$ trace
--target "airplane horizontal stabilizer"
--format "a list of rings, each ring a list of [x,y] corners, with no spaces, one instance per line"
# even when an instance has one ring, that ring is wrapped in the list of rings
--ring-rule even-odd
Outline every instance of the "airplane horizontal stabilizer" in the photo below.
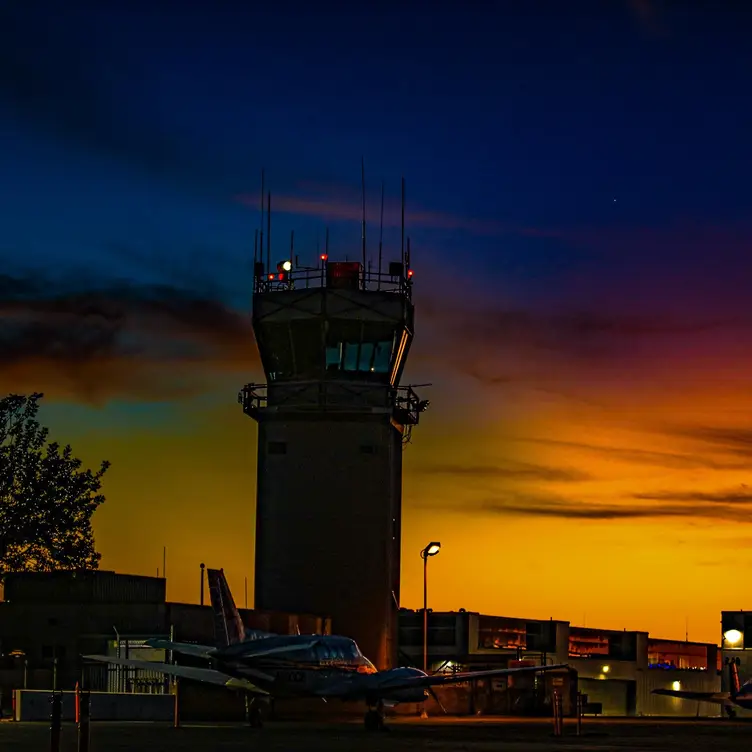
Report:
[[[727,704],[731,702],[729,693],[725,692],[719,692],[721,693],[682,690],[653,689],[652,694],[674,697],[681,699],[700,701],[717,704]]]
[[[185,643],[177,642],[161,639],[150,639],[145,642],[146,646],[156,649],[162,649],[188,655],[205,658],[211,657],[216,651],[215,647],[191,643]]]
[[[130,659],[120,659],[103,655],[84,655],[84,659],[145,670],[154,672],[158,672],[168,675],[226,687],[232,689],[241,689],[245,691],[263,695],[269,694],[265,691],[248,681],[230,676],[222,672],[213,669],[184,666]]]

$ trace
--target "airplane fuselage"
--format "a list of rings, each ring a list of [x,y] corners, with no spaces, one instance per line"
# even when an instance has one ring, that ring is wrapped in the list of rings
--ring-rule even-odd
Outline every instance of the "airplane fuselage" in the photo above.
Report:
[[[312,647],[307,646],[295,649],[297,643],[305,643],[309,638],[305,636],[276,636],[230,646],[216,652],[212,657],[215,668],[237,678],[249,681],[272,695],[280,697],[325,696],[332,687],[337,687],[338,695],[355,700],[368,699],[369,690],[375,693],[376,685],[388,681],[426,675],[421,670],[408,667],[379,672],[367,658],[361,654],[355,642],[347,638],[336,636],[317,637],[317,644]],[[426,690],[422,688],[396,689],[391,693],[382,689],[377,693],[381,699],[391,702],[420,702],[426,698]],[[284,649],[284,653],[271,653],[266,656],[258,654],[265,649],[272,651]]]

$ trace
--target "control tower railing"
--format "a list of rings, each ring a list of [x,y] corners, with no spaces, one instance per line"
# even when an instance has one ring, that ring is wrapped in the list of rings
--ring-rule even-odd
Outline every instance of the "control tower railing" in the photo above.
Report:
[[[403,426],[418,425],[420,414],[428,408],[429,401],[420,399],[412,386],[387,387],[371,384],[367,385],[356,382],[336,381],[304,381],[296,382],[265,384],[249,384],[243,387],[238,395],[238,401],[242,406],[245,414],[258,420],[260,411],[271,408],[280,408],[284,410],[341,412],[379,410],[389,411],[394,419]]]
[[[377,291],[402,295],[411,300],[413,283],[412,271],[400,263],[392,264],[387,272],[364,268],[360,262],[329,262],[323,258],[319,267],[291,267],[286,271],[281,263],[276,270],[266,269],[264,263],[257,262],[254,275],[254,293],[262,293],[319,288]]]

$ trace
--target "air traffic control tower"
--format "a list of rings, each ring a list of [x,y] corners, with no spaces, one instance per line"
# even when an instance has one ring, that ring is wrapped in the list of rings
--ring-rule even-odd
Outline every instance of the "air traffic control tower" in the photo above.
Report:
[[[246,385],[238,395],[244,412],[259,423],[255,563],[255,608],[266,610],[331,616],[333,632],[355,638],[361,649],[381,670],[395,663],[400,577],[402,466],[403,444],[429,402],[420,400],[411,387],[399,385],[413,336],[412,272],[408,252],[384,271],[371,271],[360,261],[331,261],[324,252],[314,267],[299,267],[290,256],[271,261],[267,237],[267,255],[263,263],[263,238],[254,268],[253,327],[267,383]]]

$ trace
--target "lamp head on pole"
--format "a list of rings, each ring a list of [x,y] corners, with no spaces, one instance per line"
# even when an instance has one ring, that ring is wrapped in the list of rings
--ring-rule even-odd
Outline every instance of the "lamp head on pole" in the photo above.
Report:
[[[434,556],[439,553],[441,546],[441,542],[430,542],[421,552],[421,558],[426,559],[431,556]]]

